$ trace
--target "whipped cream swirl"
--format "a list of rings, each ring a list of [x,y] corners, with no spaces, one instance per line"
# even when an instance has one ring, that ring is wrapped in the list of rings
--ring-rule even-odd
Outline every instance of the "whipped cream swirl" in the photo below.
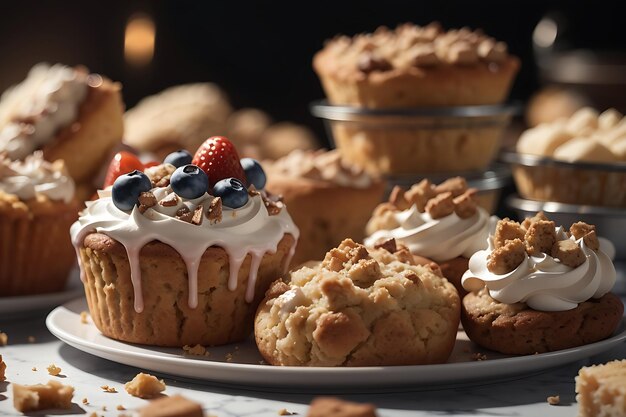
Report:
[[[495,217],[490,218],[489,214],[483,209],[479,207],[473,216],[463,219],[455,213],[435,220],[426,212],[420,213],[415,204],[408,209],[394,213],[395,219],[400,226],[389,230],[378,230],[365,239],[365,245],[372,246],[381,239],[395,238],[407,246],[412,253],[429,258],[437,262],[449,260],[461,256],[468,258],[478,251],[487,247],[487,239],[490,229],[495,221]]]
[[[10,159],[23,159],[37,149],[51,141],[59,130],[71,124],[77,119],[80,106],[86,97],[88,92],[87,73],[59,64],[52,66],[45,64],[39,64],[32,68],[24,81],[8,90],[3,94],[0,103],[0,153],[5,152]]]
[[[73,244],[78,252],[86,236],[94,231],[105,234],[122,244],[126,249],[130,265],[131,277],[134,288],[134,307],[137,312],[144,311],[139,259],[140,251],[144,245],[155,240],[165,243],[175,249],[181,256],[187,267],[189,283],[189,308],[196,308],[198,303],[197,276],[201,257],[210,246],[220,246],[228,253],[230,262],[228,287],[233,291],[236,287],[239,270],[247,255],[251,255],[250,274],[246,291],[246,302],[252,302],[258,270],[265,253],[275,253],[279,243],[285,234],[291,234],[297,242],[299,231],[284,207],[278,214],[270,216],[261,196],[257,194],[251,197],[246,205],[237,209],[223,207],[222,220],[215,224],[206,219],[199,226],[173,217],[176,211],[184,205],[192,211],[202,203],[207,207],[213,197],[207,194],[192,200],[179,199],[177,206],[167,207],[157,204],[142,214],[136,205],[130,213],[119,210],[113,203],[109,191],[99,191],[99,200],[86,203],[87,207],[70,229]],[[159,201],[171,195],[171,187],[153,189],[153,191]],[[285,271],[295,250],[295,242],[284,262]]]
[[[13,161],[0,157],[0,190],[5,193],[15,195],[21,200],[28,200],[34,198],[39,194],[44,195],[52,200],[68,203],[74,198],[75,186],[73,179],[68,174],[62,161],[51,163],[44,160],[42,153],[39,151],[27,157],[24,161]]]
[[[558,240],[570,239],[575,241],[582,250],[586,258],[584,263],[575,268],[564,265],[560,261],[545,253],[535,256],[526,255],[525,260],[512,272],[500,275],[490,272],[487,267],[488,258],[494,247],[492,237],[489,237],[489,248],[475,253],[469,260],[469,270],[462,276],[462,286],[469,291],[475,291],[486,285],[492,298],[507,305],[523,301],[532,309],[543,311],[563,311],[576,308],[578,304],[592,298],[600,298],[612,288],[616,279],[616,272],[613,264],[607,253],[612,251],[612,245],[608,240],[599,238],[600,248],[597,252],[587,247],[583,239],[569,238],[562,227],[558,227],[556,231]]]

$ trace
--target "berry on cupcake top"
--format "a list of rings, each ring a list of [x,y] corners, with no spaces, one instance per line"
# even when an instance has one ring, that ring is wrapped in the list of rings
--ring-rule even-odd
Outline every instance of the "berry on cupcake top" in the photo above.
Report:
[[[74,198],[75,190],[75,185],[73,180],[69,175],[63,161],[59,160],[52,163],[44,160],[42,152],[38,151],[28,157],[23,161],[11,161],[0,153],[0,192],[17,196],[20,200],[24,201],[43,196],[51,200],[69,202]]]
[[[616,274],[613,264],[605,251],[612,252],[612,246],[609,241],[597,237],[595,226],[580,222],[572,224],[569,231],[549,220],[542,211],[535,216],[520,223],[506,219],[500,220],[496,226],[495,231],[488,239],[489,246],[487,250],[479,251],[471,257],[468,270],[462,278],[462,285],[469,291],[474,291],[486,286],[493,299],[508,304],[525,302],[533,309],[547,311],[557,311],[573,309],[580,303],[592,298],[598,298],[610,291],[615,282]]]
[[[86,236],[93,232],[104,233],[122,244],[127,250],[135,293],[135,308],[139,313],[143,308],[138,255],[142,247],[153,240],[160,241],[174,248],[186,262],[189,278],[189,307],[194,308],[197,304],[197,272],[201,256],[211,246],[220,246],[230,255],[229,288],[235,289],[240,267],[248,255],[252,256],[246,301],[252,302],[258,265],[266,252],[275,252],[285,234],[291,234],[297,242],[299,232],[281,201],[254,186],[265,182],[264,173],[258,162],[245,162],[246,169],[240,164],[238,169],[234,166],[237,155],[229,141],[223,137],[208,138],[188,165],[189,157],[179,151],[165,158],[171,162],[146,167],[133,156],[118,155],[110,166],[109,179],[115,178],[111,187],[99,192],[99,199],[89,203],[71,229],[72,241],[77,248],[81,247]],[[288,267],[296,243],[286,258],[284,266]],[[124,174],[121,170],[129,167],[140,167]]]
[[[446,261],[460,256],[469,257],[478,250],[486,248],[486,240],[489,234],[490,216],[485,210],[477,205],[475,199],[476,189],[468,188],[466,180],[460,177],[453,177],[438,185],[434,185],[427,178],[416,184],[406,191],[397,186],[390,193],[389,201],[381,204],[376,208],[365,229],[369,236],[365,240],[365,244],[372,245],[379,241],[394,238],[408,246],[412,253],[438,261]]]

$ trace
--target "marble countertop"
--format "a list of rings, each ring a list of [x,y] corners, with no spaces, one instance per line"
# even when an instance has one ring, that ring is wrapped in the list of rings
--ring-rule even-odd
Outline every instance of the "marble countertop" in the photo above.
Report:
[[[84,353],[59,341],[45,328],[45,313],[30,318],[12,319],[0,318],[0,330],[9,335],[9,345],[0,348],[0,352],[8,366],[6,383],[0,382],[0,416],[22,415],[13,408],[11,383],[31,384],[40,383],[56,378],[61,382],[75,387],[73,408],[69,410],[53,410],[50,415],[84,416],[96,412],[98,416],[132,415],[132,411],[145,405],[146,401],[127,395],[122,385],[133,378],[141,369],[122,365]],[[380,417],[411,416],[542,416],[546,417],[573,416],[577,414],[574,379],[580,367],[626,357],[626,343],[597,356],[529,376],[517,376],[505,381],[483,381],[479,384],[452,386],[441,389],[407,386],[400,392],[369,392],[343,394],[338,392],[332,394],[351,401],[376,403]],[[263,417],[278,416],[281,408],[305,417],[310,401],[320,393],[297,390],[285,392],[217,385],[176,378],[151,372],[163,378],[167,384],[166,395],[181,394],[202,404],[208,415],[219,417],[239,417],[248,416]],[[62,369],[61,378],[49,376],[45,368],[53,363]],[[547,404],[547,396],[560,395],[560,405],[554,406]],[[103,384],[115,387],[119,393],[106,393],[100,388]],[[123,406],[127,411],[116,410],[118,405]],[[82,398],[87,398],[89,403],[83,405]],[[28,415],[48,415],[43,412]]]

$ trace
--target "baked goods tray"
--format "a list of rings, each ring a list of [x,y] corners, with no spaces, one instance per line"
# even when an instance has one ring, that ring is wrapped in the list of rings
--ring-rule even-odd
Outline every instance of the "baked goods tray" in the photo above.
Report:
[[[481,349],[468,340],[464,332],[460,329],[450,361],[446,364],[406,366],[334,368],[310,367],[277,367],[263,364],[252,338],[240,344],[209,348],[209,356],[188,356],[179,348],[162,348],[124,343],[110,339],[102,335],[91,321],[81,323],[80,313],[87,310],[86,299],[76,299],[56,308],[47,316],[46,323],[49,330],[62,341],[84,352],[119,363],[158,373],[198,380],[207,383],[215,383],[265,389],[286,389],[354,391],[417,390],[441,386],[469,384],[483,384],[505,379],[514,379],[586,358],[613,348],[626,341],[626,318],[623,319],[614,335],[610,339],[576,348],[527,356],[506,356]]]

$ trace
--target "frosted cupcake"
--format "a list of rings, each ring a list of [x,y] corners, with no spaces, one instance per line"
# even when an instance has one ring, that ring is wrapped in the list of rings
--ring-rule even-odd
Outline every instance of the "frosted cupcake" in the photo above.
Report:
[[[193,158],[187,152],[177,152],[167,157],[164,164],[120,176],[109,190],[101,191],[97,200],[87,203],[87,207],[70,231],[78,254],[90,312],[97,327],[107,336],[124,341],[162,346],[219,345],[243,340],[251,332],[254,311],[271,282],[284,273],[294,252],[299,233],[283,204],[256,190],[263,188],[265,178],[261,167],[254,161],[243,159],[243,168],[236,152],[226,138],[216,137],[207,140]]]
[[[62,161],[52,163],[46,162],[39,151],[22,161],[11,161],[0,155],[0,296],[11,296],[55,292],[63,289],[74,261],[74,253],[67,232],[77,216],[78,204],[74,196],[75,186]]]
[[[462,320],[465,331],[471,340],[486,348],[509,354],[532,354],[574,347],[598,341],[610,336],[620,322],[624,308],[619,298],[610,292],[616,280],[616,272],[608,253],[612,251],[610,242],[597,238],[594,226],[581,222],[574,223],[568,231],[541,214],[525,220],[522,224],[506,219],[499,221],[494,234],[490,236],[488,249],[479,251],[471,257],[468,271],[462,276],[462,284],[470,293],[463,299]]]
[[[373,246],[378,242],[393,238],[405,244],[413,254],[431,259],[439,264],[445,277],[452,282],[460,293],[465,293],[460,283],[461,276],[467,269],[469,257],[479,250],[486,249],[490,226],[493,222],[488,213],[475,202],[476,189],[469,189],[465,180],[456,176],[436,186],[426,179],[405,191],[398,187],[394,188],[388,201],[379,205],[375,210],[365,229],[369,236],[364,241],[366,245]]]

